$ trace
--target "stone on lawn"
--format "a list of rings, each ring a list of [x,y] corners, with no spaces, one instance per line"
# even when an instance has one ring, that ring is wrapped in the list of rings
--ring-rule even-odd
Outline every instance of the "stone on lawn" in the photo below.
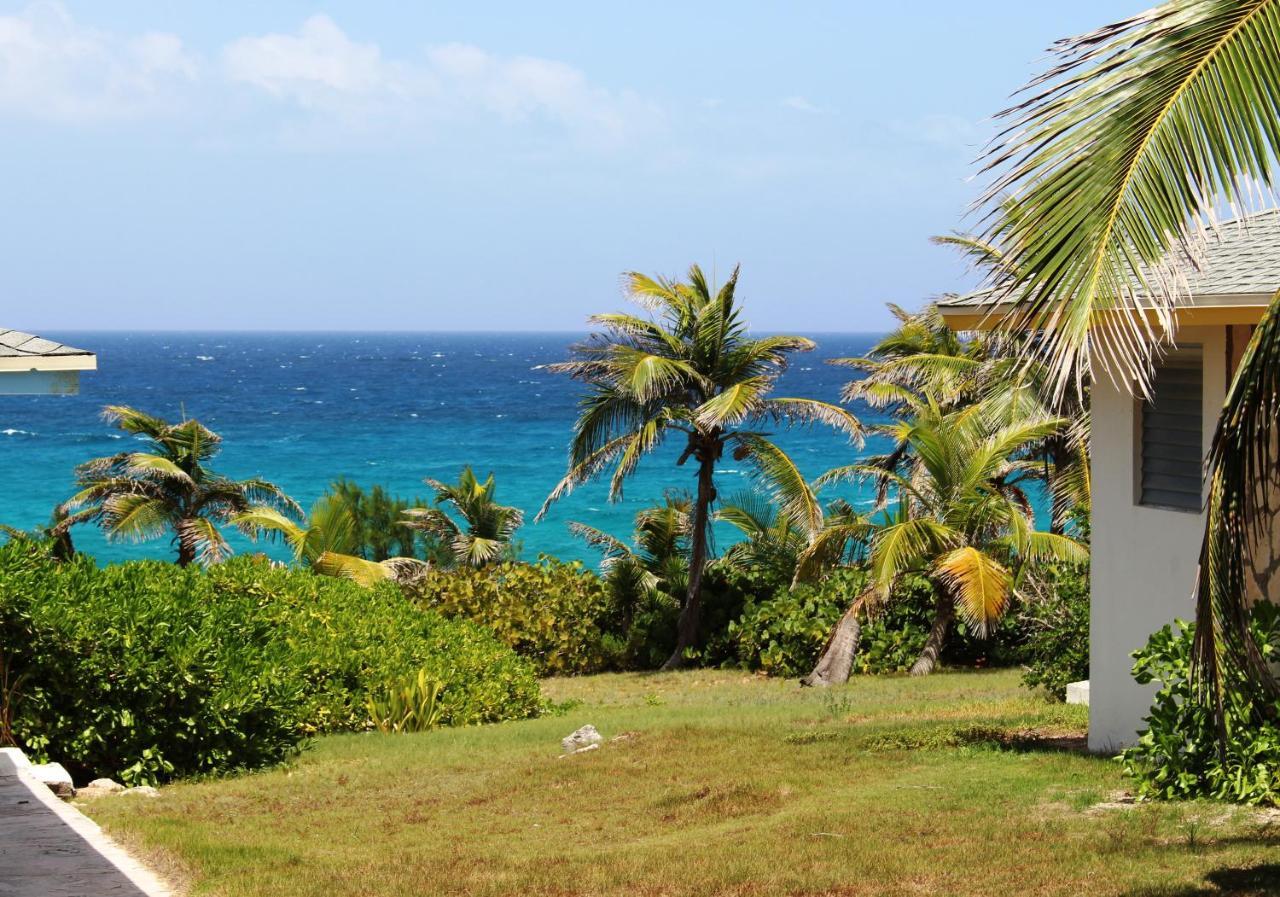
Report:
[[[1069,683],[1066,688],[1066,703],[1073,704],[1088,705],[1089,701],[1090,685],[1089,680],[1083,680],[1077,682]]]
[[[79,790],[78,797],[83,798],[96,798],[120,793],[125,791],[125,786],[108,778],[100,778],[92,781],[87,785]]]
[[[36,780],[49,787],[51,791],[59,797],[65,799],[73,798],[77,793],[70,775],[60,763],[46,763],[44,764],[32,764],[29,769],[30,773]]]
[[[125,789],[122,794],[126,796],[145,797],[149,797],[153,798],[159,796],[159,791],[151,786],[143,785]]]
[[[571,753],[593,745],[597,745],[604,741],[594,725],[588,724],[580,728],[570,735],[561,740],[564,753]]]

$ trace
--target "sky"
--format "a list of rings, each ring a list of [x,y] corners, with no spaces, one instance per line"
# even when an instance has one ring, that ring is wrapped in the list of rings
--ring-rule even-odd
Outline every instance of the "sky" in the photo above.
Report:
[[[577,330],[588,314],[622,307],[618,276],[628,269],[676,276],[695,261],[722,278],[739,262],[744,314],[757,330],[872,331],[888,325],[887,300],[909,307],[975,283],[964,263],[928,236],[974,225],[966,215],[983,186],[975,163],[1011,93],[1046,66],[1051,42],[1139,12],[1143,3],[920,0],[909,6],[855,2],[462,3],[116,0],[112,2],[0,2],[0,326],[46,333],[85,329],[356,330]]]

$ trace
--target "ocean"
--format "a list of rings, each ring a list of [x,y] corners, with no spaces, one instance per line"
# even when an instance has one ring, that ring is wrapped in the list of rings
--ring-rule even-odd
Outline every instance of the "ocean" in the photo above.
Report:
[[[73,493],[75,466],[85,460],[129,449],[128,438],[99,417],[104,404],[127,404],[167,418],[196,417],[223,437],[223,450],[213,468],[233,478],[260,476],[278,483],[306,508],[338,477],[369,487],[377,483],[402,496],[429,495],[423,477],[453,481],[465,465],[496,476],[498,501],[525,509],[527,522],[517,535],[525,559],[542,553],[596,564],[599,555],[570,534],[565,524],[577,519],[628,540],[636,511],[660,499],[666,490],[693,488],[693,467],[675,467],[680,445],[673,442],[642,462],[618,503],[609,503],[605,482],[578,489],[535,525],[531,519],[564,472],[581,385],[541,366],[566,358],[567,349],[582,333],[367,333],[59,332],[42,334],[98,353],[99,371],[82,374],[80,395],[63,397],[0,397],[0,522],[27,529],[47,522],[52,508]],[[878,334],[813,334],[819,349],[797,357],[775,393],[835,401],[853,371],[825,364],[826,359],[864,354]],[[780,432],[777,437],[808,477],[855,460],[859,453],[845,438],[821,427]],[[103,561],[174,556],[167,538],[140,544],[107,541],[92,527],[79,527],[75,544]],[[755,488],[749,467],[726,456],[718,472],[720,496]],[[237,551],[265,549],[237,535],[232,539]],[[879,419],[869,408],[854,409],[868,423]],[[722,527],[716,535],[721,549],[733,536]],[[869,444],[861,453],[883,451],[884,445]]]

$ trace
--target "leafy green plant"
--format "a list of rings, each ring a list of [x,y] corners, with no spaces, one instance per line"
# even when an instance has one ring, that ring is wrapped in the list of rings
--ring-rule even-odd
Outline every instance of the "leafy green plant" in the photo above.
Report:
[[[1135,653],[1134,678],[1141,683],[1160,682],[1147,724],[1136,745],[1122,752],[1121,759],[1127,773],[1136,779],[1138,795],[1145,798],[1180,799],[1207,797],[1248,804],[1278,804],[1280,796],[1280,700],[1266,698],[1261,688],[1242,677],[1221,692],[1225,737],[1221,742],[1210,702],[1194,700],[1197,685],[1192,669],[1193,626],[1181,621],[1155,632],[1145,648]],[[1249,627],[1266,663],[1280,659],[1280,608],[1265,601],[1254,607]]]
[[[386,733],[420,732],[429,730],[439,725],[442,714],[440,699],[444,684],[430,676],[428,670],[423,668],[410,678],[389,685],[382,696],[370,696],[366,703],[372,723],[377,730]]]
[[[1062,702],[1068,683],[1089,679],[1089,635],[1090,591],[1088,565],[1051,564],[1045,567],[1024,589],[1027,599],[1018,615],[1018,624],[1025,638],[1020,658],[1027,668],[1022,679],[1029,688],[1041,688],[1052,698]]]
[[[534,670],[482,627],[414,607],[394,585],[369,588],[302,570],[279,568],[254,558],[238,558],[205,570],[150,561],[98,567],[86,556],[59,563],[33,543],[16,542],[0,548],[0,636],[12,675],[25,677],[12,720],[13,737],[39,759],[55,759],[80,776],[110,775],[134,783],[272,765],[294,755],[311,735],[369,728],[368,695],[386,683],[422,670],[451,686],[437,698],[439,723],[461,725],[537,715],[542,704]]]
[[[506,562],[479,569],[432,570],[408,590],[415,602],[449,617],[466,619],[487,627],[504,643],[535,665],[542,675],[588,673],[610,668],[616,664],[616,642],[606,638],[606,633],[617,631],[619,620],[616,604],[602,580],[578,563],[564,563],[544,556],[535,564]]]
[[[739,619],[729,624],[729,633],[736,641],[739,660],[750,669],[759,669],[771,675],[792,677],[801,675],[812,668],[829,634],[849,603],[849,595],[860,592],[866,577],[861,571],[840,571],[820,587],[802,585],[792,589],[782,588],[764,600],[750,603]]]

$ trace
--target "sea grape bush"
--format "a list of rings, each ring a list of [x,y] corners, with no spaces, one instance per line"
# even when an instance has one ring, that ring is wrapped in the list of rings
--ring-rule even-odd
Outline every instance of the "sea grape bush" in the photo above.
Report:
[[[1266,698],[1244,683],[1224,688],[1222,697],[1227,737],[1219,748],[1217,726],[1206,703],[1195,699],[1191,660],[1194,626],[1179,620],[1153,634],[1145,648],[1135,653],[1134,678],[1140,683],[1161,683],[1138,743],[1120,755],[1125,771],[1135,779],[1140,798],[1174,799],[1211,798],[1247,804],[1280,804],[1280,700]],[[1280,607],[1263,601],[1254,607],[1250,626],[1267,662],[1274,664],[1280,657]]]
[[[368,590],[348,582],[241,557],[206,571],[147,560],[99,568],[87,556],[55,563],[42,547],[21,539],[0,548],[0,651],[21,688],[13,704],[13,734],[36,758],[60,761],[81,778],[109,774],[132,784],[261,767],[289,758],[314,734],[369,728],[368,697],[420,670],[448,685],[439,697],[439,722],[457,725],[536,715],[542,703],[533,670],[484,629],[415,608],[392,586]]]
[[[615,668],[619,665],[621,613],[603,581],[579,562],[565,563],[544,556],[536,563],[507,562],[476,569],[433,570],[411,588],[411,598],[420,606],[448,617],[469,620],[488,628],[504,643],[535,665],[541,675],[580,674]]]

